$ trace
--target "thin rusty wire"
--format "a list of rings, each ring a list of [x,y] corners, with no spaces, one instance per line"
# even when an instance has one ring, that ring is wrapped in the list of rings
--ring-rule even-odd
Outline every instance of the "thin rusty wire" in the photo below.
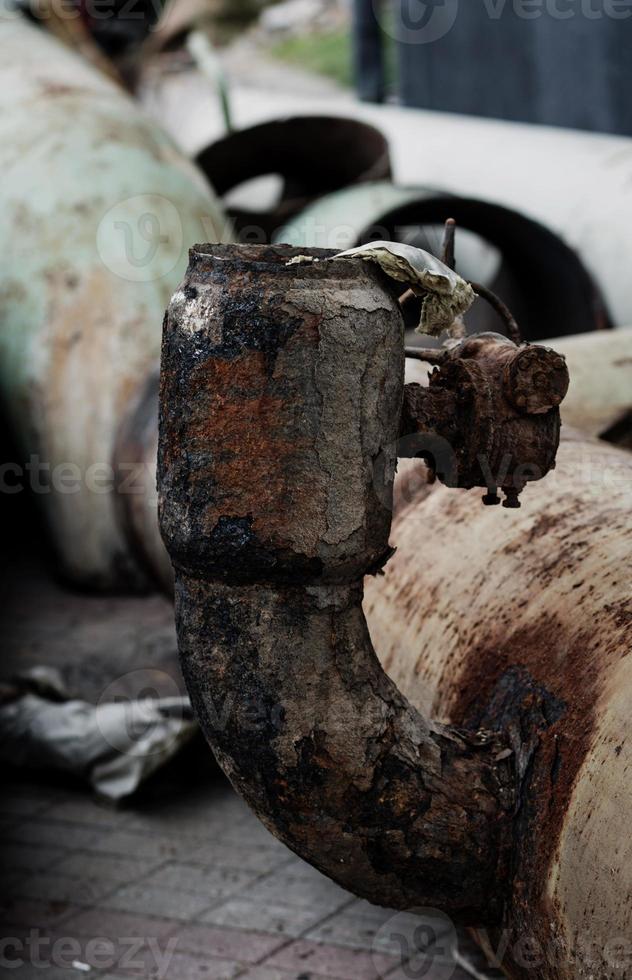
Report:
[[[487,287],[477,282],[469,281],[468,283],[476,295],[485,300],[494,310],[503,321],[507,335],[518,347],[525,342],[518,324],[508,307],[494,292]],[[442,247],[442,260],[450,269],[455,270],[455,245],[456,221],[452,218],[448,218],[445,223]],[[399,298],[399,303],[401,307],[417,294],[411,289],[407,289]],[[426,360],[430,363],[440,363],[436,358],[432,360],[428,357],[419,357],[411,352],[415,348],[406,348],[406,356],[421,360]],[[425,350],[426,355],[433,352]]]
[[[447,350],[410,347],[405,347],[405,356],[408,358],[423,361],[435,365],[441,365],[444,361],[447,354]]]
[[[487,302],[495,311],[504,322],[508,337],[518,346],[522,345],[524,341],[519,325],[506,305],[492,290],[482,284],[470,281],[468,284],[476,294]]]

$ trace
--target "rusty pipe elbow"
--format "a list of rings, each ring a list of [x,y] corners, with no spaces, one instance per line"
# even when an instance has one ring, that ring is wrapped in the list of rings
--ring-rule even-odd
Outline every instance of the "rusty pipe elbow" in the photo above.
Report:
[[[513,798],[513,767],[497,736],[481,737],[432,724],[421,717],[386,676],[375,656],[362,610],[363,576],[378,569],[388,558],[392,489],[403,395],[404,351],[402,319],[380,273],[362,261],[285,265],[297,251],[287,247],[199,246],[192,250],[188,275],[173,299],[165,321],[162,361],[159,482],[161,528],[176,572],[176,618],[183,671],[200,724],[228,776],[268,828],[296,852],[344,886],[371,901],[400,908],[431,904],[467,924],[499,921],[508,866],[507,850]]]

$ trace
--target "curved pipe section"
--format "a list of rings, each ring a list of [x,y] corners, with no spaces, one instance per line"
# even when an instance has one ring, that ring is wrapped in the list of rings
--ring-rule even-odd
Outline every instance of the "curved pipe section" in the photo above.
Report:
[[[510,769],[494,762],[500,742],[429,725],[390,681],[375,656],[362,609],[363,590],[359,580],[349,585],[280,587],[209,583],[178,574],[176,592],[177,623],[182,666],[196,714],[223,770],[267,827],[296,852],[346,888],[377,904],[395,908],[436,905],[463,923],[499,921],[507,858],[503,843],[512,796]]]
[[[159,491],[162,534],[175,566],[177,626],[183,670],[200,723],[224,770],[267,827],[295,851],[339,883],[372,901],[393,907],[438,905],[462,923],[499,922],[509,873],[508,850],[514,796],[512,763],[501,737],[463,732],[429,723],[408,702],[383,672],[373,650],[362,610],[363,576],[379,571],[388,558],[394,469],[403,398],[404,347],[402,318],[380,272],[360,260],[288,266],[286,261],[300,249],[201,245],[192,251],[188,273],[167,314],[163,342],[159,460]]]

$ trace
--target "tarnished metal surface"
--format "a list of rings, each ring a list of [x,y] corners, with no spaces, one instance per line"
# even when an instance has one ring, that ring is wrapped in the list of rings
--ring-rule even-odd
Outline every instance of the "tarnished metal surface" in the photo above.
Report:
[[[176,613],[183,670],[200,723],[231,780],[270,829],[313,864],[361,896],[397,907],[437,903],[461,922],[500,922],[513,791],[512,762],[502,735],[486,737],[433,725],[414,712],[382,672],[369,641],[361,610],[362,576],[380,569],[389,556],[390,502],[403,390],[403,322],[381,271],[357,258],[287,266],[299,249],[207,246],[194,249],[187,277],[172,301],[165,324],[162,362],[159,484],[162,531],[176,569]]]
[[[510,898],[521,802],[539,729],[559,707],[556,699],[525,681],[498,711],[493,689],[483,704],[489,714],[468,727],[444,727],[418,714],[379,668],[361,610],[363,576],[380,572],[388,561],[395,456],[407,453],[406,440],[432,431],[421,388],[416,403],[403,388],[403,324],[392,285],[372,263],[315,252],[331,261],[290,263],[298,249],[206,245],[193,250],[187,276],[172,301],[165,321],[162,362],[159,485],[162,532],[176,569],[176,614],[183,671],[200,723],[226,773],[268,827],[296,851],[357,894],[398,908],[435,903],[461,923],[501,928]],[[559,428],[558,407],[567,379],[555,353],[516,346],[503,337],[467,339],[446,354],[446,377],[457,364],[466,365],[472,396],[489,389],[487,413],[475,407],[453,418],[454,445],[472,442],[483,453],[476,428],[498,429],[518,461],[552,464]],[[528,383],[519,390],[526,403],[517,408],[507,396],[517,394],[513,370],[522,366],[540,394],[534,405]],[[467,387],[446,385],[435,417]],[[524,739],[515,737],[515,726],[524,725]],[[411,596],[411,609],[424,605]]]
[[[561,405],[561,416],[564,423],[591,436],[608,437],[610,432],[626,422],[632,409],[632,329],[623,329],[618,331],[603,332],[599,331],[579,336],[557,337],[548,341],[553,349],[565,358],[570,380],[568,391]],[[429,366],[409,358],[406,367],[406,381],[427,384]],[[436,351],[429,356],[436,357]]]
[[[567,392],[569,380],[564,358],[554,351],[534,345],[518,346],[497,334],[481,334],[462,341],[440,355],[427,385],[412,383],[405,386],[399,456],[424,458],[435,475],[448,486],[469,489],[475,486],[488,488],[483,502],[490,504],[500,503],[497,493],[499,486],[505,492],[505,507],[519,507],[519,496],[528,482],[542,479],[554,465],[560,430],[559,406]]]
[[[630,594],[632,539],[632,459],[627,453],[568,434],[562,441],[556,468],[524,502],[521,512],[481,509],[478,492],[455,494],[408,473],[400,490],[391,539],[398,549],[381,578],[367,580],[364,606],[374,645],[388,674],[419,709],[451,724],[514,726],[512,745],[526,766],[515,843],[513,897],[505,921],[506,934],[489,937],[495,949],[504,938],[504,964],[511,977],[533,977],[533,972],[519,963],[525,940],[533,940],[537,976],[546,980],[618,979],[614,939],[632,934],[632,843],[621,818],[632,807],[632,744],[629,737],[632,622]]]
[[[41,489],[37,490],[64,572],[76,582],[97,587],[143,586],[148,581],[130,548],[119,519],[116,486],[127,500],[153,486],[153,472],[114,471],[113,457],[118,429],[128,410],[134,407],[149,372],[157,367],[162,310],[185,268],[188,244],[202,236],[223,238],[229,231],[203,177],[179,153],[168,138],[120,90],[54,40],[16,15],[0,16],[0,153],[2,222],[0,236],[0,388],[27,460],[31,456]],[[22,484],[34,484],[33,474],[23,470]],[[156,524],[148,531],[159,547]]]

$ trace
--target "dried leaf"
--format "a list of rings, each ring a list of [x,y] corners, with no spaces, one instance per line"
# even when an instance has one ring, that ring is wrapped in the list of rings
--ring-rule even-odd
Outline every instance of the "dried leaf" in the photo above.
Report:
[[[450,268],[426,251],[402,243],[377,241],[344,251],[322,260],[309,256],[297,256],[289,261],[288,265],[314,261],[329,261],[344,258],[358,258],[376,263],[390,278],[403,283],[422,298],[421,317],[416,332],[427,335],[437,336],[444,331],[451,331],[460,318],[472,305],[475,295],[469,284]]]

